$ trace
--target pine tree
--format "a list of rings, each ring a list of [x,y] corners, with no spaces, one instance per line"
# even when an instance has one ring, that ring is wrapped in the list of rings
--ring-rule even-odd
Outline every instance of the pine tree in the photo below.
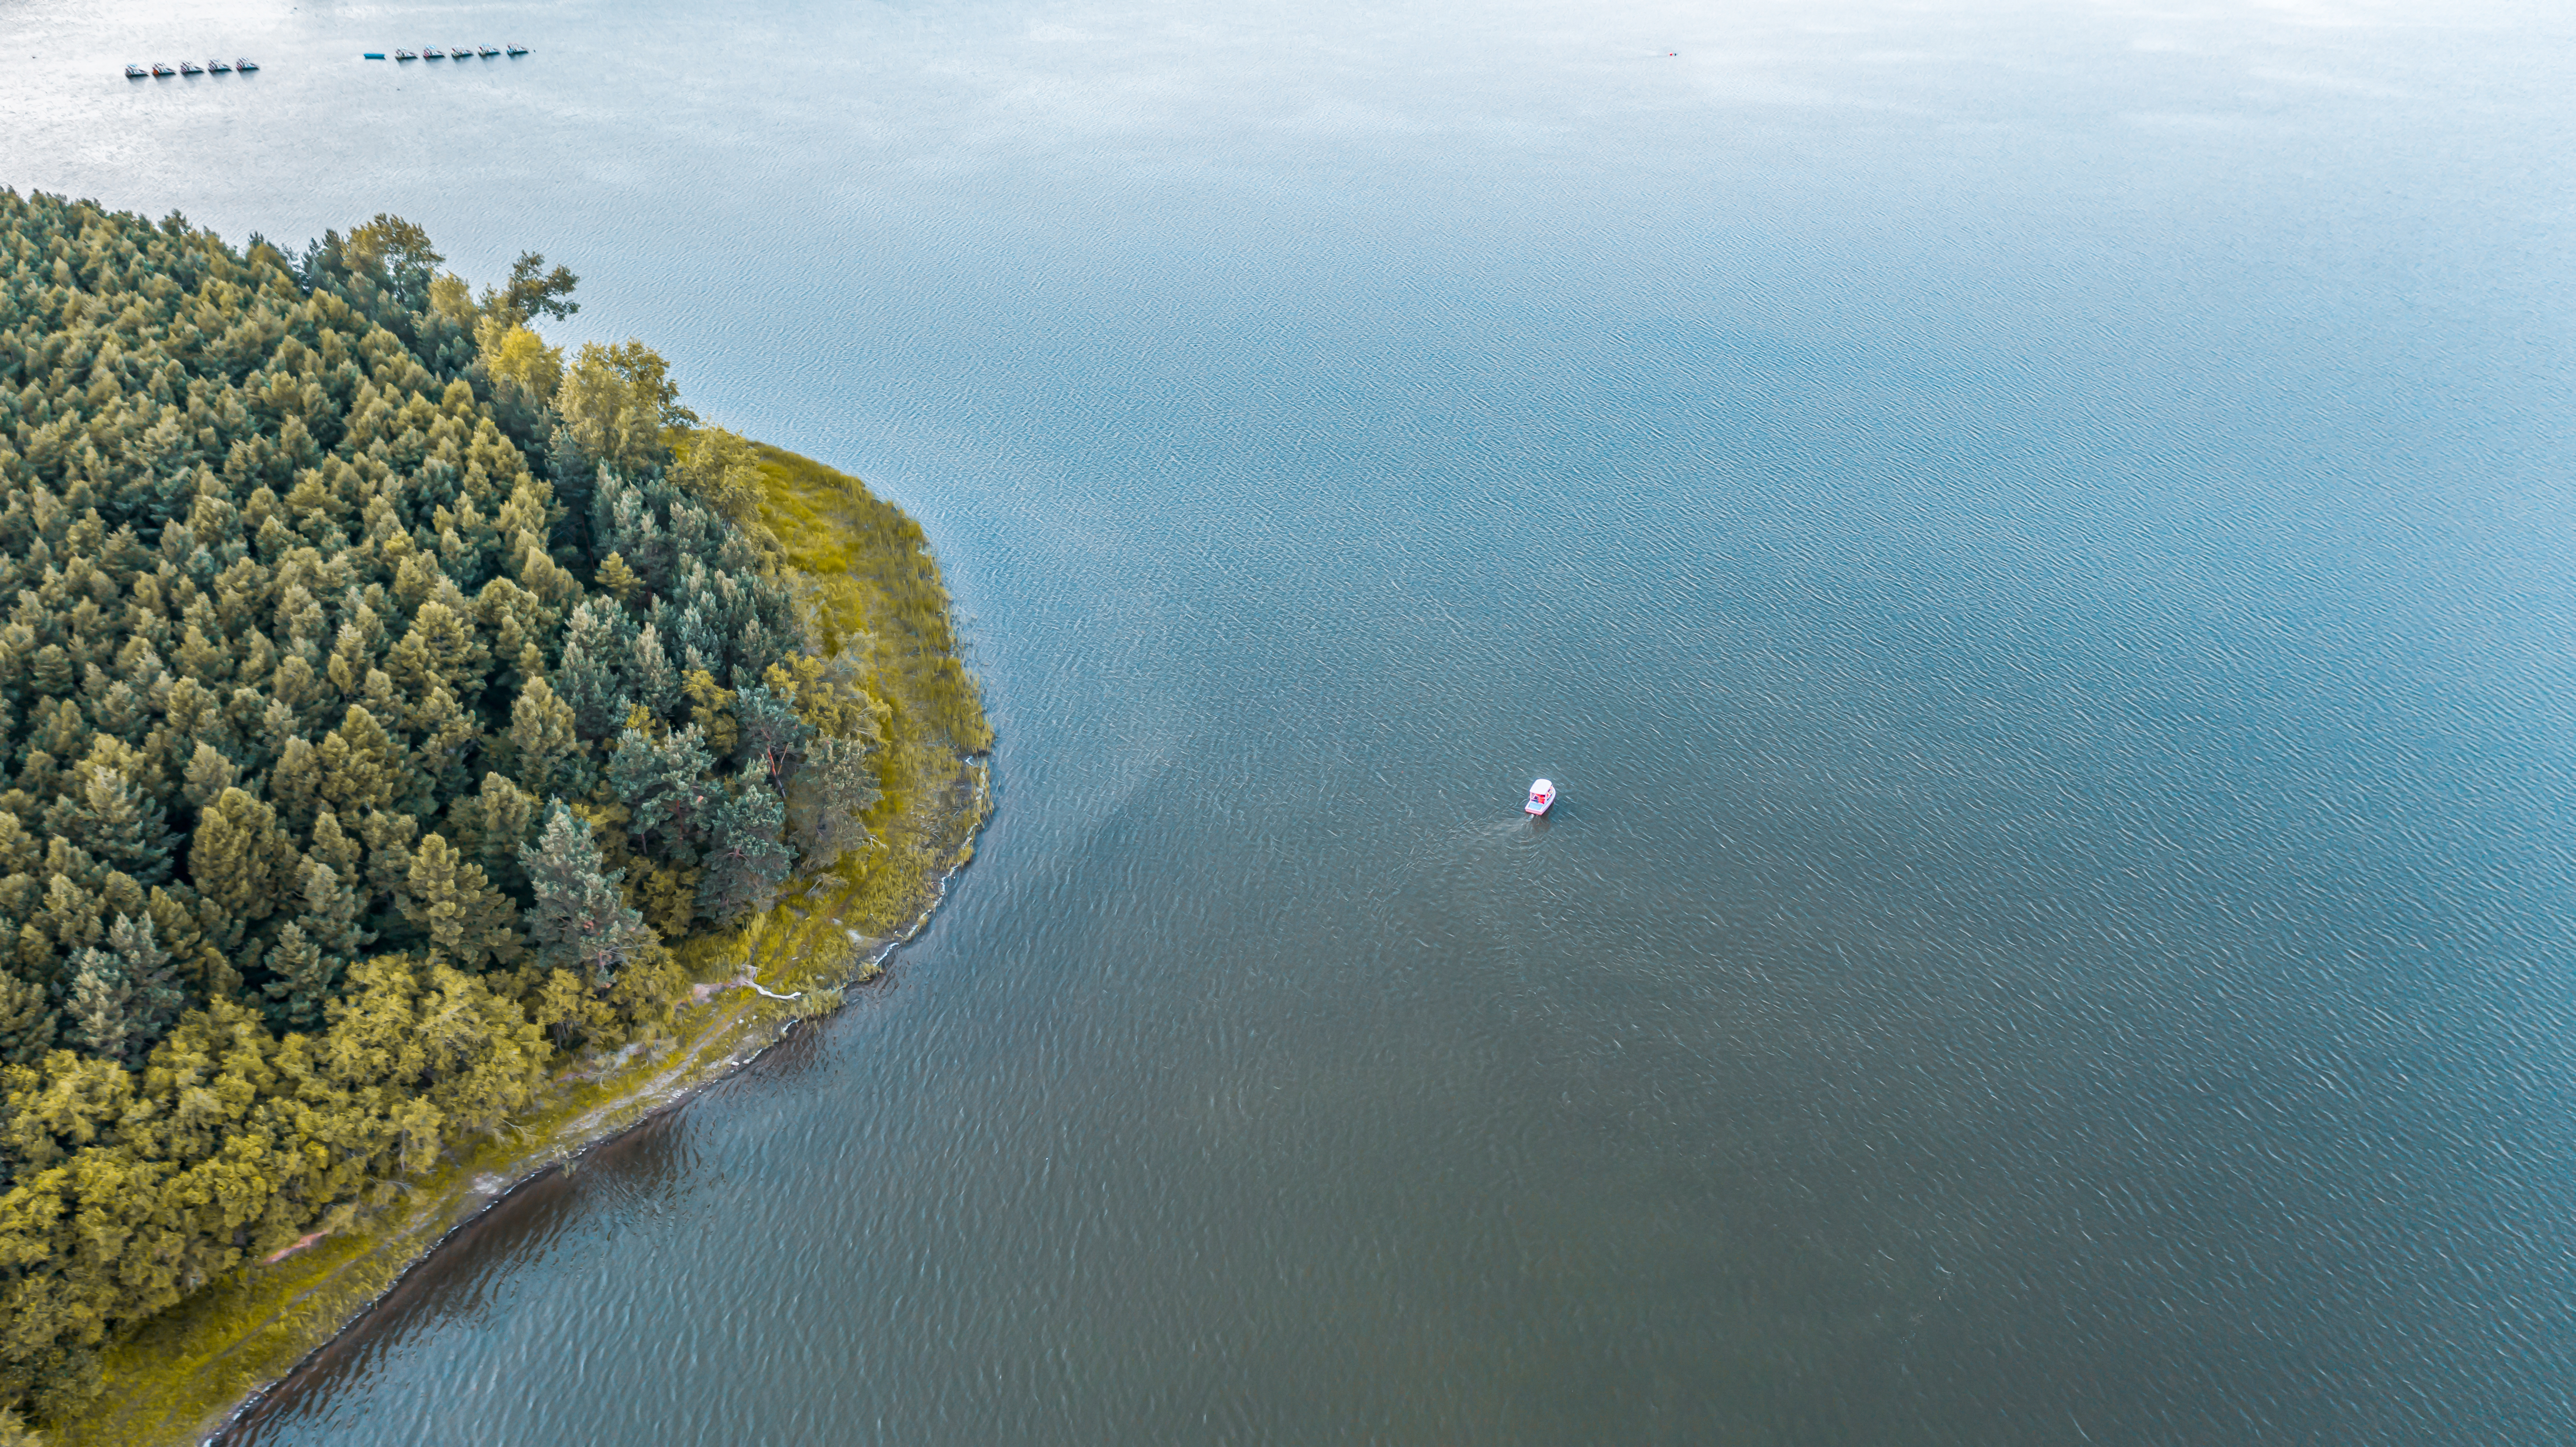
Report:
[[[42,858],[42,849],[15,814],[0,810],[0,878],[11,874],[32,873]]]
[[[417,738],[416,757],[431,784],[433,797],[452,799],[468,792],[469,778],[465,757],[481,737],[478,713],[459,706],[443,682],[434,680],[414,713],[413,734]]]
[[[692,668],[684,671],[683,692],[690,702],[692,721],[702,728],[711,748],[720,756],[733,756],[740,733],[731,709],[736,695],[717,684],[706,668]]]
[[[697,728],[693,724],[658,741],[640,728],[629,726],[622,733],[608,769],[609,786],[632,813],[630,832],[648,841],[662,857],[670,857],[679,845],[701,833],[707,812],[721,800],[722,788],[705,777],[713,765]]]
[[[86,756],[94,733],[78,706],[68,698],[50,707],[40,704],[30,711],[29,749],[45,751],[58,762],[68,762]]]
[[[33,660],[32,680],[39,693],[59,697],[70,693],[79,681],[68,652],[57,644],[49,644],[37,651]]]
[[[121,680],[107,682],[96,664],[92,664],[84,692],[91,700],[90,711],[95,724],[103,731],[130,742],[140,739],[151,721],[151,716],[130,685]]]
[[[241,921],[255,922],[266,918],[281,904],[297,854],[292,840],[278,824],[275,810],[237,787],[224,790],[200,819],[189,853],[190,876],[198,892]]]
[[[644,580],[628,564],[621,554],[611,551],[601,562],[595,574],[596,585],[620,602],[633,605],[645,589]]]
[[[521,788],[539,800],[558,794],[586,792],[587,780],[575,777],[574,761],[583,747],[575,732],[574,710],[557,697],[549,681],[540,676],[531,680],[513,705],[511,724],[505,736],[507,758]]]
[[[107,946],[117,955],[130,995],[130,1017],[134,1026],[129,1048],[133,1063],[174,1024],[188,1000],[171,965],[171,957],[158,943],[154,921],[147,912],[137,917],[119,913],[107,934]]]
[[[368,848],[364,875],[366,888],[373,896],[397,896],[404,888],[414,861],[413,846],[419,836],[419,821],[415,816],[370,810],[357,818],[357,833]]]
[[[238,765],[205,742],[197,741],[186,768],[182,795],[192,807],[200,811],[208,809],[224,791],[239,784],[240,771]]]
[[[538,816],[539,802],[497,771],[485,773],[476,809],[481,836],[476,850],[479,858],[496,887],[514,893],[523,882],[518,857]]]
[[[752,781],[724,800],[714,812],[710,830],[712,838],[698,895],[698,912],[722,925],[748,912],[768,908],[792,863],[792,855],[779,838],[785,810],[779,797],[765,785]]]
[[[462,969],[478,969],[491,960],[514,961],[522,948],[516,928],[516,908],[490,885],[481,867],[465,861],[445,837],[434,833],[425,837],[416,851],[399,907],[403,915]]]
[[[479,698],[490,659],[488,651],[468,621],[436,597],[421,601],[410,628],[388,656],[388,670],[400,686],[415,696],[426,691],[431,679],[442,681],[456,698]]]
[[[323,768],[319,753],[308,741],[300,737],[287,740],[277,764],[270,770],[267,792],[279,816],[290,829],[304,829],[320,806],[323,782]]]
[[[546,258],[541,252],[525,251],[512,263],[507,286],[497,297],[487,288],[483,304],[485,310],[507,317],[513,324],[523,325],[539,314],[564,319],[580,310],[580,303],[569,300],[580,278],[566,266],[557,265],[549,272],[544,270]]]
[[[395,743],[372,711],[362,704],[349,705],[341,725],[328,733],[315,752],[321,772],[320,795],[343,813],[390,806],[411,791],[410,772],[401,747]]]
[[[84,764],[79,794],[58,798],[45,812],[46,829],[90,853],[93,857],[147,885],[163,882],[170,876],[172,838],[159,803],[132,785],[120,769]]]
[[[826,737],[815,740],[789,791],[790,837],[801,855],[801,868],[815,872],[831,869],[847,851],[865,843],[869,837],[861,817],[882,798],[872,750],[854,741]]]
[[[553,675],[554,689],[572,710],[580,736],[600,739],[615,732],[629,705],[619,666],[632,655],[633,621],[616,603],[594,598],[577,605],[567,623],[560,663]]]
[[[293,922],[321,953],[339,966],[355,961],[373,936],[359,925],[363,905],[351,880],[318,855],[301,860],[297,871],[299,906]]]
[[[220,930],[211,927],[218,908],[200,896],[187,901],[167,888],[157,887],[149,892],[145,905],[159,943],[171,954],[172,968],[195,996],[208,999],[230,998],[241,985],[240,974],[211,940]]]
[[[652,940],[652,934],[618,888],[623,870],[603,872],[601,854],[589,828],[559,802],[551,809],[540,841],[522,848],[519,855],[536,902],[526,918],[526,931],[549,963],[577,971],[596,989],[612,984],[623,964]]]
[[[0,1065],[30,1065],[38,1061],[54,1042],[57,1026],[55,1012],[49,1007],[43,986],[0,973]]]
[[[667,718],[680,698],[680,676],[670,663],[655,625],[649,622],[642,626],[632,646],[633,661],[626,674],[631,697],[658,719]]]
[[[575,519],[586,516],[591,495],[595,489],[599,462],[586,453],[570,428],[559,424],[551,430],[546,452],[547,473],[554,481],[553,493]]]
[[[786,700],[779,698],[765,685],[755,684],[736,693],[734,710],[738,728],[736,756],[745,773],[768,779],[774,787],[783,788],[804,758],[815,732]]]
[[[311,829],[311,845],[307,852],[309,857],[329,867],[340,882],[350,885],[358,880],[362,855],[359,843],[344,831],[335,812],[325,809],[317,814]]]
[[[122,961],[111,951],[88,946],[72,957],[72,985],[66,1007],[73,1040],[92,1057],[122,1063],[134,1034],[133,992],[126,978]]]
[[[261,1008],[271,1028],[281,1034],[291,1031],[314,1033],[325,1020],[325,1004],[335,996],[343,961],[326,955],[295,921],[284,925],[264,961],[273,978],[261,987],[268,1001]]]

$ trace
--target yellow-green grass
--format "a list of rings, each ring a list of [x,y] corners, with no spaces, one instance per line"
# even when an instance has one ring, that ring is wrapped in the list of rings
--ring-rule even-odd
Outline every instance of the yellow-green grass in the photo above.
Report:
[[[827,649],[862,648],[874,672],[869,685],[892,709],[881,802],[865,818],[875,841],[741,929],[694,938],[678,950],[696,981],[713,984],[751,976],[792,1002],[730,988],[681,1009],[677,1036],[650,1042],[618,1062],[568,1063],[545,1100],[505,1133],[410,1185],[401,1205],[274,1264],[250,1265],[128,1333],[105,1354],[106,1391],[92,1414],[49,1435],[67,1447],[173,1447],[200,1442],[248,1396],[279,1378],[391,1288],[436,1242],[518,1181],[563,1161],[737,1068],[776,1038],[787,1019],[830,1009],[848,981],[875,976],[862,949],[907,934],[927,915],[947,874],[968,860],[988,796],[981,754],[992,741],[973,682],[956,659],[948,596],[918,526],[855,479],[794,454],[763,446],[761,517],[805,581]]]

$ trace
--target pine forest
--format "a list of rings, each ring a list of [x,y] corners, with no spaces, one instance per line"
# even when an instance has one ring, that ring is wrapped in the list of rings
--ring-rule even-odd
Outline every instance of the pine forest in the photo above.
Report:
[[[459,1141],[504,1130],[567,1059],[667,1033],[691,986],[677,952],[693,937],[740,926],[815,877],[865,857],[893,719],[864,650],[817,621],[813,585],[759,518],[760,450],[684,409],[662,358],[637,341],[563,353],[531,326],[575,311],[573,274],[533,253],[478,295],[409,223],[387,215],[289,254],[255,237],[238,250],[175,215],[158,223],[55,197],[0,191],[0,1105],[0,1402],[29,1423],[75,1419],[97,1394],[105,1344],[207,1284],[380,1207]],[[971,695],[949,734],[980,748]]]

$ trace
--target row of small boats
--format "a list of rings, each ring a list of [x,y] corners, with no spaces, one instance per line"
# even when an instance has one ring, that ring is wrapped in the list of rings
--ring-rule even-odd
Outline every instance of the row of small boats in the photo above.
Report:
[[[256,72],[260,67],[252,60],[240,59],[230,62],[214,58],[201,67],[193,61],[182,61],[175,70],[166,63],[153,63],[148,69],[140,64],[127,64],[124,69],[125,76],[132,79],[178,75],[192,75],[208,72],[219,74],[237,71],[245,73]]]
[[[530,53],[526,47],[513,44],[504,48],[488,46],[457,46],[446,48],[430,46],[417,53],[407,49],[398,49],[390,55],[395,61],[408,61],[417,59],[434,60],[448,58],[462,59],[477,56],[487,58],[505,55],[512,57],[522,56]],[[383,52],[366,52],[363,58],[379,60],[388,58]]]

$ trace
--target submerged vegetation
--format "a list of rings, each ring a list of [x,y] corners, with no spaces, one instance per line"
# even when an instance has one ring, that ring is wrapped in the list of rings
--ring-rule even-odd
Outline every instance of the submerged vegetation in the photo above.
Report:
[[[0,190],[0,893],[0,1405],[33,1421],[72,1424],[94,1405],[118,1346],[177,1304],[398,1207],[411,1185],[524,1126],[580,1067],[683,1034],[695,977],[737,968],[748,945],[817,937],[770,923],[783,896],[808,924],[918,896],[932,852],[904,843],[958,777],[934,765],[990,743],[919,528],[845,477],[710,427],[682,407],[663,360],[637,341],[562,355],[530,323],[574,311],[572,273],[525,255],[505,285],[473,295],[415,226],[386,216],[290,256],[256,238],[240,251],[191,226]]]

